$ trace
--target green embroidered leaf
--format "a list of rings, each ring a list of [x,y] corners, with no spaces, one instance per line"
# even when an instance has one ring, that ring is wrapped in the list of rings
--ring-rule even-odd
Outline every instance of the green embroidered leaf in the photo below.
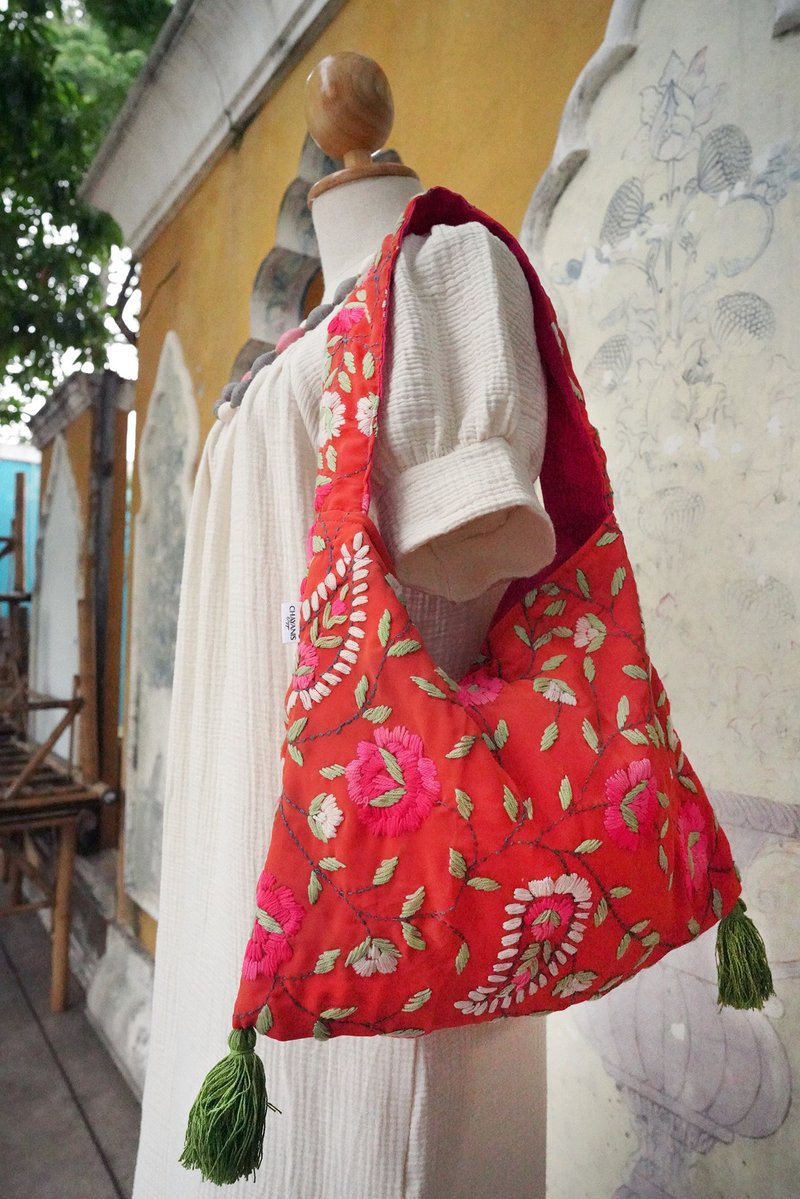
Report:
[[[387,645],[390,633],[391,623],[391,613],[387,608],[383,613],[379,622],[377,631],[380,644],[384,647]]]
[[[416,914],[423,905],[425,897],[425,886],[420,886],[412,893],[406,896],[401,912],[401,918],[406,919]]]
[[[608,911],[608,905],[605,897],[601,897],[593,917],[595,927],[599,927],[607,917]]]
[[[496,747],[492,738],[488,733],[483,733],[481,736],[488,749],[492,752],[495,752]]]
[[[349,376],[343,371],[338,371],[337,379],[340,389],[345,393],[350,394],[352,390],[352,385]]]
[[[497,748],[502,749],[508,741],[509,732],[507,722],[501,718],[494,732],[494,741]]]
[[[678,777],[682,786],[691,792],[697,794],[697,788],[693,780],[688,776],[681,774]]]
[[[556,996],[561,994],[570,995],[577,991],[584,991],[588,989],[593,981],[598,977],[595,972],[588,970],[581,970],[576,972],[566,975],[558,980],[553,987],[553,995]]]
[[[595,667],[593,659],[587,655],[583,660],[583,668],[584,674],[588,682],[593,682],[595,677]]]
[[[375,706],[377,707],[364,708],[361,714],[364,718],[374,723],[379,724],[385,722],[392,713],[392,708],[385,705]]]
[[[469,795],[462,790],[456,788],[455,793],[457,809],[464,820],[469,820],[474,808],[474,805]]]
[[[371,351],[367,351],[364,356],[362,362],[362,374],[364,379],[368,380],[372,378],[375,372],[375,362],[374,357]]]
[[[663,844],[660,844],[658,848],[658,861],[660,867],[666,874],[669,868],[668,859]]]
[[[298,748],[293,743],[288,746],[288,752],[293,761],[299,766],[304,766],[304,759],[302,754]]]
[[[313,1027],[313,1038],[322,1041],[330,1040],[331,1034],[330,1030],[325,1022],[321,1020],[317,1020]]]
[[[567,656],[564,654],[560,654],[549,658],[542,664],[540,669],[543,671],[554,670],[564,662]]]
[[[623,566],[619,566],[613,573],[611,585],[611,592],[612,596],[617,596],[621,590],[626,577],[626,568]]]
[[[403,1011],[408,1012],[413,1012],[420,1009],[423,1005],[429,1001],[432,996],[432,990],[429,988],[425,988],[410,997],[403,1006]]]
[[[540,589],[544,594],[553,595],[559,594],[560,588],[556,583],[548,582],[541,585]]]
[[[347,1008],[337,1007],[325,1010],[320,1014],[320,1018],[324,1020],[339,1020],[346,1019],[357,1011],[357,1006],[345,1007]]]
[[[318,535],[313,535],[312,540],[312,552],[317,553],[323,551],[326,544],[324,538]]]
[[[596,545],[600,547],[608,545],[614,542],[618,538],[618,533],[610,531],[607,531],[597,540]]]
[[[712,909],[714,914],[718,920],[722,918],[723,907],[721,894],[718,889],[714,888],[712,890]]]
[[[643,946],[650,948],[661,942],[660,934],[657,931],[653,931],[643,938],[641,942]]]
[[[527,798],[523,803],[523,807],[526,815],[529,820],[533,820],[533,806],[531,798]]]
[[[311,802],[309,806],[309,815],[314,816],[318,815],[321,809],[323,802],[327,795],[327,792],[321,792]]]
[[[573,636],[573,630],[567,626],[556,626],[552,631],[553,635],[558,637],[571,639]]]
[[[388,655],[394,657],[403,656],[418,651],[421,647],[421,643],[414,639],[401,639],[392,645],[388,651]]]
[[[657,714],[654,713],[653,718],[653,723],[659,742],[662,747],[666,747],[666,740],[665,733]]]
[[[369,680],[367,676],[363,675],[356,686],[354,692],[356,705],[359,709],[363,706],[369,686]]]
[[[618,728],[622,729],[626,723],[630,712],[630,704],[627,696],[623,695],[620,699],[618,705],[616,719]]]
[[[585,740],[591,749],[596,753],[598,748],[598,735],[589,720],[585,718],[582,723],[582,733]]]
[[[693,917],[687,921],[687,928],[692,937],[696,937],[700,931],[700,926],[696,919]]]
[[[329,445],[326,451],[326,463],[328,468],[331,472],[335,472],[337,468],[337,453],[336,449],[333,445]]]
[[[665,793],[661,791],[657,791],[657,796],[659,804],[663,809],[669,808],[670,804],[669,797]]]
[[[461,974],[469,961],[470,953],[467,943],[465,941],[459,949],[455,961],[455,967],[457,974]]]
[[[519,808],[517,800],[507,785],[504,785],[504,799],[503,806],[510,820],[515,823],[518,818]]]
[[[324,777],[329,780],[342,776],[346,773],[346,768],[342,765],[336,763],[320,768],[319,773]]]
[[[548,632],[538,637],[533,643],[532,648],[536,651],[553,640],[553,631],[548,631]]]
[[[343,639],[341,636],[331,635],[328,635],[317,638],[316,643],[317,648],[331,649],[339,647],[342,643]]]
[[[614,898],[621,898],[625,897],[631,893],[631,888],[626,886],[617,886],[609,889],[609,894]]]
[[[426,947],[426,943],[419,929],[414,925],[406,921],[401,921],[401,927],[404,938],[409,947],[418,950],[424,950]]]
[[[630,677],[642,680],[647,680],[648,676],[646,671],[639,666],[634,664],[633,664],[623,666],[623,672]]]
[[[576,569],[576,580],[579,588],[584,598],[589,599],[590,597],[590,590],[587,578],[582,569]]]
[[[624,976],[615,976],[611,979],[610,979],[598,989],[597,994],[604,994],[623,982]]]
[[[321,883],[316,873],[312,871],[309,878],[308,889],[308,898],[311,905],[315,904],[320,896],[322,888]]]
[[[396,757],[388,750],[379,746],[379,751],[388,774],[398,784],[404,784],[404,779],[403,774]]]
[[[644,930],[651,921],[648,919],[644,919],[631,926],[630,931],[632,935],[634,934],[638,934],[644,931]]]
[[[452,692],[458,692],[459,688],[459,685],[442,667],[435,667],[435,671],[445,682]]]
[[[477,890],[484,891],[493,891],[500,888],[500,883],[493,879],[486,877],[476,876],[467,880],[467,885]]]
[[[401,800],[406,793],[404,786],[398,786],[369,801],[370,806],[377,808],[384,808],[392,806]]]
[[[566,600],[560,599],[562,600],[556,600],[547,605],[544,610],[544,616],[557,616],[562,614],[566,607]]]
[[[621,959],[629,947],[631,942],[631,938],[630,933],[626,932],[623,936],[619,943],[616,954],[617,960]]]
[[[268,1034],[273,1025],[273,1017],[270,1008],[268,1004],[264,1004],[259,1014],[256,1024],[256,1030],[259,1034],[264,1035]]]
[[[447,699],[447,694],[434,684],[418,676],[410,676],[412,681],[422,690],[427,694],[433,698],[443,699]]]
[[[632,744],[648,746],[648,737],[638,729],[621,729],[621,734],[626,740]]]
[[[389,882],[392,878],[400,858],[396,856],[382,860],[375,872],[373,879],[373,885],[383,885]]]
[[[577,846],[574,852],[577,854],[588,854],[596,852],[602,846],[603,842],[597,839],[586,839]]]
[[[535,587],[527,592],[523,600],[524,608],[529,608],[533,605],[537,597],[538,592]]]
[[[663,688],[657,700],[657,707],[662,708],[666,701],[666,694]]]
[[[459,740],[454,747],[446,756],[449,759],[454,759],[466,757],[469,753],[477,739],[475,735],[464,735]]]
[[[298,737],[305,727],[308,722],[308,717],[301,717],[293,722],[287,731],[287,742],[293,742]]]
[[[552,747],[558,739],[559,732],[557,723],[554,721],[547,725],[543,732],[540,744],[540,751],[544,752]]]
[[[368,936],[358,945],[351,949],[345,961],[345,968],[352,966],[356,962],[361,960],[366,956],[371,944],[371,938]]]
[[[347,370],[351,373],[355,373],[355,359],[353,353],[350,351],[345,351],[343,358]]]
[[[345,864],[336,858],[334,857],[327,857],[320,859],[319,866],[322,870],[333,872],[345,868]]]
[[[566,811],[572,802],[573,798],[573,791],[569,778],[565,775],[560,782],[558,794],[562,810]]]
[[[314,974],[321,974],[332,971],[339,956],[342,950],[335,948],[321,953],[314,968]]]
[[[457,850],[451,847],[449,850],[449,873],[454,877],[458,879],[464,879],[466,872],[466,862],[462,854]]]
[[[660,744],[660,740],[656,729],[653,724],[646,722],[645,727],[649,738],[655,748],[659,748]]]
[[[310,627],[310,638],[315,645],[319,634],[319,618],[315,616]]]
[[[524,627],[519,625],[514,625],[514,631],[517,636],[526,646],[530,648],[531,644],[529,636]]]
[[[659,832],[659,836],[662,840],[666,835],[670,822],[668,816],[664,821]]]
[[[284,929],[276,919],[267,912],[259,908],[256,913],[256,919],[260,926],[268,932],[280,935],[284,935]]]

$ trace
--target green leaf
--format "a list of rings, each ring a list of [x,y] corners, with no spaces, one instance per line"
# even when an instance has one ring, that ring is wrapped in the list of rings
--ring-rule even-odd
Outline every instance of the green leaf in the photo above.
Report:
[[[461,974],[469,961],[470,953],[467,943],[463,942],[457,954],[455,961],[455,967],[457,974]]]
[[[280,935],[284,934],[284,930],[280,923],[269,913],[259,908],[256,913],[256,918],[260,926],[268,932]]]
[[[319,860],[319,866],[322,870],[332,872],[345,868],[345,864],[336,858],[334,857],[325,857]]]
[[[633,664],[623,666],[623,672],[630,677],[642,680],[647,680],[648,676],[646,671],[639,666],[634,664]]]
[[[608,531],[599,538],[595,544],[599,547],[603,547],[612,543],[617,539],[619,533]]]
[[[367,675],[363,675],[354,689],[354,693],[356,705],[359,709],[363,706],[369,686],[369,680]]]
[[[601,840],[595,839],[586,839],[577,846],[574,852],[577,854],[588,854],[593,853],[600,849],[603,843]]]
[[[631,888],[626,886],[617,886],[609,889],[609,894],[614,898],[621,898],[625,897],[631,893]]]
[[[338,371],[337,379],[340,389],[347,394],[350,394],[352,390],[352,385],[349,376],[343,371]]]
[[[608,912],[608,904],[605,897],[601,897],[593,917],[595,927],[599,927],[603,923],[607,916]]]
[[[406,896],[401,912],[401,918],[407,919],[416,914],[423,905],[425,897],[425,887],[421,885],[412,893]]]
[[[420,1009],[423,1005],[429,1001],[432,996],[432,992],[430,988],[425,988],[410,997],[403,1006],[403,1011],[408,1012],[413,1012]]]
[[[291,743],[296,740],[305,727],[308,722],[308,717],[302,717],[295,720],[287,731],[287,741]]]
[[[507,742],[509,734],[508,726],[505,720],[501,719],[498,723],[494,733],[494,742],[498,749],[502,749]]]
[[[718,920],[722,918],[723,907],[721,894],[718,889],[714,888],[712,890],[712,909],[714,914]]]
[[[446,756],[449,759],[454,759],[466,757],[471,750],[477,738],[475,735],[464,735],[459,740],[454,747]]]
[[[626,568],[623,566],[619,566],[613,573],[611,585],[611,592],[612,596],[616,597],[622,589],[626,576]]]
[[[380,643],[384,648],[387,645],[390,633],[391,625],[391,614],[389,609],[385,609],[381,617],[378,626],[378,636]]]
[[[332,635],[325,635],[317,638],[315,643],[317,647],[327,649],[333,649],[338,647],[342,644],[343,640],[342,636]]]
[[[646,722],[645,727],[650,741],[655,748],[659,748],[660,744],[661,744],[658,733],[653,724]]]
[[[288,752],[293,761],[299,766],[304,766],[304,759],[300,750],[293,744],[288,744]]]
[[[551,630],[538,637],[533,643],[532,648],[536,651],[552,641],[554,634]]]
[[[388,655],[394,657],[404,656],[417,651],[421,648],[421,643],[414,639],[401,639],[393,644],[388,651]]]
[[[259,1014],[256,1024],[256,1030],[259,1034],[264,1035],[268,1034],[273,1025],[273,1017],[270,1008],[268,1004],[264,1004]]]
[[[459,851],[451,847],[449,850],[449,872],[454,878],[461,879],[465,878],[467,868],[465,859]]]
[[[542,583],[540,589],[544,594],[552,595],[556,595],[560,593],[560,588],[557,584],[550,582]]]
[[[648,746],[648,737],[638,729],[621,729],[621,734],[629,743],[634,744]]]
[[[312,871],[309,878],[308,889],[308,895],[309,903],[313,905],[316,903],[321,893],[322,887],[321,883],[316,873]]]
[[[327,973],[333,970],[336,962],[341,952],[337,947],[336,949],[327,950],[320,954],[314,969],[314,974],[322,974]]]
[[[557,723],[554,721],[547,725],[542,734],[540,745],[540,751],[544,752],[552,747],[558,739],[559,732]]]
[[[659,832],[659,836],[662,840],[666,835],[670,822],[668,816],[664,821]]]
[[[404,786],[398,786],[369,801],[369,805],[376,808],[386,808],[392,806],[401,800],[406,793]]]
[[[687,923],[687,928],[692,937],[696,937],[700,931],[700,925],[694,917],[691,917]]]
[[[619,943],[616,954],[617,960],[621,959],[629,947],[631,942],[631,935],[627,931],[623,936]]]
[[[337,451],[333,445],[328,445],[326,452],[326,463],[328,468],[331,472],[335,472],[337,467]]]
[[[593,659],[587,655],[583,660],[583,668],[584,674],[588,682],[593,682],[595,677],[595,665]]]
[[[492,738],[489,734],[484,732],[481,736],[488,749],[492,752],[495,752],[496,747]]]
[[[477,890],[484,891],[493,891],[500,888],[500,883],[488,877],[475,876],[467,880],[467,885]]]
[[[622,729],[626,723],[630,712],[630,704],[627,696],[623,695],[620,699],[618,704],[616,718],[618,728]]]
[[[319,773],[324,777],[329,780],[342,776],[346,773],[346,769],[343,765],[337,764],[333,764],[320,768]]]
[[[398,784],[403,785],[404,781],[403,774],[395,755],[383,747],[379,747],[379,751],[385,767],[390,777]]]
[[[317,1020],[313,1027],[313,1038],[321,1041],[325,1041],[331,1038],[331,1033],[326,1023],[322,1020]]]
[[[345,962],[345,968],[349,967],[366,957],[368,951],[373,941],[368,935],[362,942],[350,950]]]
[[[529,820],[533,820],[533,806],[531,798],[527,798],[523,803],[523,807],[526,815]]]
[[[669,868],[668,859],[663,844],[659,844],[658,851],[658,861],[660,867],[666,874]]]
[[[598,749],[598,735],[589,720],[585,718],[582,723],[582,733],[585,740],[591,749],[596,753]]]
[[[597,994],[604,994],[623,982],[624,976],[615,976],[610,979],[598,989]]]
[[[325,548],[326,544],[325,539],[318,535],[313,535],[312,540],[312,551],[315,553],[322,552]]]
[[[643,919],[632,926],[630,929],[631,934],[638,934],[644,931],[644,930],[651,921],[648,919]]]
[[[503,806],[509,818],[513,822],[517,822],[519,811],[519,806],[517,800],[507,785],[504,785],[504,799]]]
[[[418,676],[410,676],[412,681],[422,690],[427,694],[433,698],[442,699],[448,699],[446,693],[433,683]]]
[[[355,373],[355,361],[353,353],[350,351],[345,351],[343,355],[343,359],[347,370],[351,373]]]
[[[457,788],[455,791],[456,803],[459,814],[467,821],[469,819],[474,809],[474,805],[469,795],[465,792]]]
[[[375,872],[373,879],[373,885],[383,885],[389,882],[392,878],[400,858],[396,856],[382,860]]]
[[[380,706],[366,708],[360,713],[363,717],[373,723],[380,724],[386,721],[392,713],[392,708],[385,705],[378,705]]]
[[[524,627],[519,625],[514,625],[514,631],[517,636],[526,646],[530,648],[531,644],[529,636]]]
[[[657,791],[657,797],[659,805],[664,809],[669,808],[670,804],[669,797],[662,791]]]
[[[695,794],[697,793],[697,787],[693,780],[687,775],[680,774],[678,777],[682,786],[691,792]]]
[[[544,616],[557,616],[562,614],[566,608],[566,600],[560,599],[561,600],[556,600],[547,605],[544,611]]]
[[[661,942],[660,934],[655,930],[643,937],[641,942],[643,946],[650,948]]]
[[[533,605],[537,597],[538,592],[535,587],[527,592],[523,600],[524,608],[529,608]]]
[[[560,654],[549,658],[541,665],[540,669],[544,671],[556,669],[564,662],[567,656],[566,654]]]
[[[442,678],[451,691],[458,692],[459,688],[459,683],[454,680],[443,668],[437,666],[435,669],[436,673]]]
[[[335,1007],[324,1011],[320,1014],[320,1018],[324,1020],[339,1020],[346,1019],[357,1011],[357,1006],[352,1006],[348,1007]]]
[[[368,381],[372,378],[375,372],[375,360],[371,351],[367,351],[364,355],[362,362],[362,374],[364,379]]]
[[[584,598],[589,599],[590,597],[590,588],[585,573],[580,569],[576,569],[576,580],[579,588]]]
[[[558,794],[562,810],[566,811],[572,802],[573,798],[573,790],[569,779],[567,775],[563,776],[559,785]]]
[[[562,638],[572,639],[573,635],[573,630],[568,626],[556,626],[552,631],[553,635]]]
[[[409,947],[418,950],[424,950],[426,947],[426,943],[419,929],[414,925],[406,921],[401,921],[401,927],[404,938]]]

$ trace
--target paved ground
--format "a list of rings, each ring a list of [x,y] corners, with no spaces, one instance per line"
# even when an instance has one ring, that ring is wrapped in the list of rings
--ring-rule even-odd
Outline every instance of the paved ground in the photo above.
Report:
[[[69,1011],[53,1016],[48,1007],[49,949],[47,934],[34,913],[4,918],[0,923],[0,1196],[4,1199],[128,1199],[131,1193],[139,1122],[139,1105],[84,1016],[83,996],[75,980],[71,979]]]

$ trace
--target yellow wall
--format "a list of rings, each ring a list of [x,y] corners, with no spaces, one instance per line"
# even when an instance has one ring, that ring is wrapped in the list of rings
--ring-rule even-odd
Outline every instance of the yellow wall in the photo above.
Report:
[[[235,355],[249,335],[247,309],[257,267],[273,245],[278,211],[285,189],[295,176],[305,132],[303,88],[308,72],[326,53],[354,49],[377,59],[387,72],[395,95],[396,124],[389,142],[427,185],[442,184],[459,192],[517,232],[534,187],[550,159],[564,102],[579,71],[603,39],[611,0],[374,0],[350,0],[251,123],[237,147],[228,150],[143,257],[143,310],[137,407],[141,432],[165,333],[174,328],[180,337],[194,384],[203,436],[212,425],[212,405],[228,377]]]

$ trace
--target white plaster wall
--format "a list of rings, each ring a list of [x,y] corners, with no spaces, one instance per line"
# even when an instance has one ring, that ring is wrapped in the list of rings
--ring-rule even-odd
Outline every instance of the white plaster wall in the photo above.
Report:
[[[676,727],[726,826],[743,873],[745,896],[764,933],[776,977],[777,996],[761,1014],[717,1012],[712,935],[676,953],[613,995],[548,1020],[548,1199],[731,1199],[783,1199],[800,1193],[800,1116],[790,1105],[800,1062],[800,944],[796,916],[800,899],[800,535],[798,273],[800,266],[800,8],[767,0],[617,0],[611,15],[609,44],[578,84],[549,175],[538,189],[526,223],[530,250],[556,303],[608,457],[619,517],[637,574],[651,652],[670,693]]]
[[[78,600],[81,595],[80,558],[84,532],[78,494],[64,438],[59,436],[55,442],[42,513],[37,560],[36,583],[32,601],[30,679],[34,689],[61,699],[72,697],[74,677],[79,671]],[[38,741],[44,740],[63,716],[63,711],[37,713],[32,721],[32,733]],[[56,743],[54,751],[66,758],[69,751],[69,730]],[[77,756],[79,717],[74,726],[74,760]]]

